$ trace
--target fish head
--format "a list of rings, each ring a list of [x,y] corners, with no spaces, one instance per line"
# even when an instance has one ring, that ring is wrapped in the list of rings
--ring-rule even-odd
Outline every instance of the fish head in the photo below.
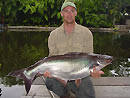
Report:
[[[113,57],[108,55],[94,54],[93,52],[92,54],[88,54],[90,55],[92,60],[93,60],[93,65],[96,66],[104,66],[104,67],[108,65],[113,61]]]
[[[105,66],[109,64],[113,61],[113,57],[108,55],[99,55],[98,60],[97,58],[97,63],[101,66]]]

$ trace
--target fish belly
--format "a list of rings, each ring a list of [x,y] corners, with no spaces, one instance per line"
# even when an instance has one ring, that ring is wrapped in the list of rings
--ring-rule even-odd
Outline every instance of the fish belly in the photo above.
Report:
[[[52,63],[48,65],[48,70],[51,74],[52,76],[65,80],[71,80],[80,79],[85,77],[89,75],[90,74],[89,69],[90,68],[86,66],[86,65],[79,62],[80,63],[74,63],[70,62],[72,63],[66,62],[59,62],[61,63],[57,63],[53,64],[55,63],[52,64]]]

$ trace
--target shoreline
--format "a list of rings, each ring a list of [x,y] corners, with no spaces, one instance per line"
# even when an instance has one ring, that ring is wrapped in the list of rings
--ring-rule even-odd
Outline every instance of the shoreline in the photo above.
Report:
[[[0,29],[0,30],[9,31],[51,31],[57,28],[58,27],[46,27],[32,26],[4,26],[6,27],[1,26]],[[87,27],[93,32],[121,32],[130,33],[130,25],[116,25],[115,28],[99,28]]]

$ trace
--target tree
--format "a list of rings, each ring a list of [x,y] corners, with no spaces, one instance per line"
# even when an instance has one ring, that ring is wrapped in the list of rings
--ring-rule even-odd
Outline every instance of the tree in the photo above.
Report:
[[[64,0],[5,0],[1,0],[0,5],[0,12],[5,18],[5,23],[9,25],[33,25],[52,26],[57,26],[61,24],[62,22],[62,18],[60,15],[60,10],[62,3],[63,5]],[[78,23],[82,24],[86,26],[101,27],[111,27],[117,23],[119,23],[123,16],[123,12],[124,13],[126,9],[125,8],[126,5],[130,5],[130,0],[89,0],[68,0],[70,1],[74,1],[77,6],[78,15],[76,19]]]

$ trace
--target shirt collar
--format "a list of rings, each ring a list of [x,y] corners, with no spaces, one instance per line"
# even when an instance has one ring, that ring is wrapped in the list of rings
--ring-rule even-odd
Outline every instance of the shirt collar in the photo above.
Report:
[[[73,31],[72,32],[72,33],[76,32],[77,23],[75,21],[75,26]],[[66,32],[64,28],[64,22],[61,26],[63,32],[65,33]]]

